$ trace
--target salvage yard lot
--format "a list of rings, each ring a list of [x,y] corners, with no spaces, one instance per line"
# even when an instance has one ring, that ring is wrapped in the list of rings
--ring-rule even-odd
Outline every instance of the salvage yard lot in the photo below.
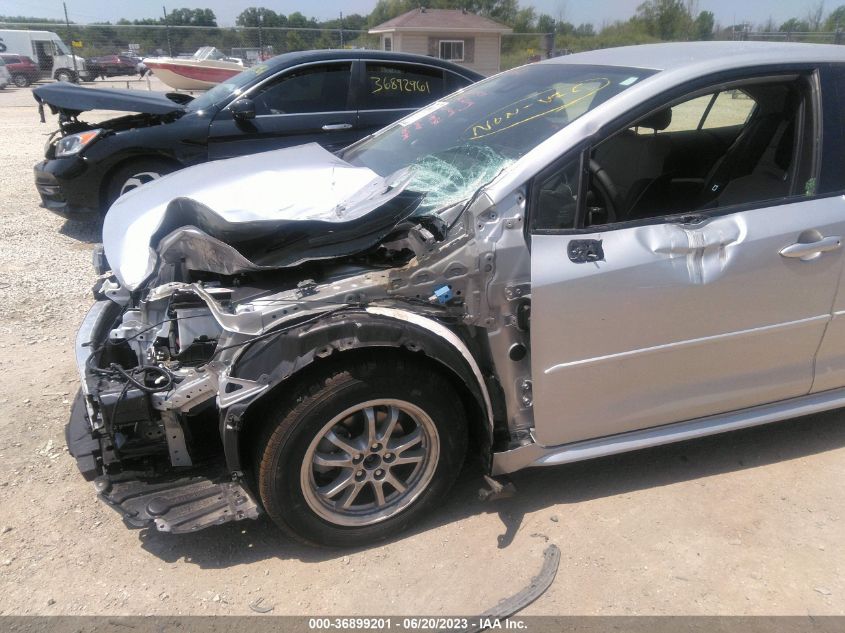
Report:
[[[30,168],[39,160],[55,118],[41,125],[29,88],[0,91],[0,392],[0,614],[247,614],[260,597],[273,614],[419,615],[480,613],[524,587],[540,567],[546,543],[557,543],[563,556],[554,585],[523,614],[845,614],[845,412],[837,411],[748,431],[557,468],[523,472],[515,476],[516,497],[488,505],[477,500],[478,467],[468,466],[444,505],[411,533],[378,547],[354,551],[308,549],[286,540],[267,519],[233,523],[194,534],[177,536],[125,529],[117,514],[96,500],[92,486],[82,480],[64,446],[63,428],[78,380],[73,360],[74,333],[90,301],[92,244],[98,240],[97,223],[67,222],[39,208]]]

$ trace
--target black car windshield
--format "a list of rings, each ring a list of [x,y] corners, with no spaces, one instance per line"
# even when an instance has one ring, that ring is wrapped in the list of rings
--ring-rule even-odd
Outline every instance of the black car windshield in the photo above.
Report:
[[[198,111],[207,109],[218,103],[222,102],[232,96],[236,96],[242,92],[258,78],[264,75],[270,68],[265,64],[257,64],[217,85],[190,102],[187,106],[188,111]]]
[[[409,188],[426,194],[418,214],[447,208],[469,197],[509,165],[577,118],[656,71],[616,67],[550,63],[524,66],[471,86],[429,105],[346,150],[341,157],[352,165],[368,167],[383,177],[411,166],[412,173]]]

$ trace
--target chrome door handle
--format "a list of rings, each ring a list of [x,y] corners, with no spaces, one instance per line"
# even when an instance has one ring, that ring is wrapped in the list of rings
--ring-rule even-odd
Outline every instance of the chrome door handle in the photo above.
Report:
[[[841,236],[828,236],[816,241],[805,243],[799,242],[788,246],[779,251],[780,255],[791,258],[799,258],[806,261],[814,259],[824,253],[840,248],[842,244],[842,240]]]
[[[350,129],[353,127],[352,124],[344,123],[338,123],[336,124],[327,124],[322,126],[322,131],[333,131]]]

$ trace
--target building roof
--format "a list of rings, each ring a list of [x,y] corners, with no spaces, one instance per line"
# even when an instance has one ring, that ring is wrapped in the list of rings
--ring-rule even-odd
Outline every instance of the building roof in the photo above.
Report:
[[[408,32],[421,31],[511,33],[513,29],[491,19],[462,10],[421,8],[414,9],[376,26],[368,30],[371,34],[399,31]]]

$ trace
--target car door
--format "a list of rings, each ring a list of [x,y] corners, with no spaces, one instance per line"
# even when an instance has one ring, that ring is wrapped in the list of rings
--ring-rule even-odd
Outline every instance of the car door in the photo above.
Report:
[[[786,147],[793,153],[782,178],[788,189],[774,199],[770,192],[780,186],[773,175],[772,186],[759,187],[752,174],[735,179],[715,203],[694,213],[668,214],[591,226],[589,205],[599,205],[602,195],[589,193],[600,179],[587,151],[570,157],[540,176],[532,187],[531,234],[532,297],[531,337],[533,398],[537,441],[544,445],[557,445],[732,411],[804,395],[812,389],[814,357],[830,318],[831,306],[843,263],[841,241],[845,231],[845,202],[842,197],[824,198],[813,196],[818,166],[815,123],[819,101],[811,80],[799,80],[804,101],[795,115],[794,133],[784,121],[777,146],[764,155],[781,159]],[[746,192],[744,198],[732,201],[727,190]]]
[[[361,87],[358,93],[358,122],[363,136],[371,133],[454,91],[472,83],[469,79],[438,67],[408,62],[395,62],[372,60],[362,60],[359,78]]]
[[[215,115],[209,129],[208,150],[210,159],[225,158],[315,142],[332,151],[345,147],[360,137],[356,121],[356,114],[351,98],[352,61],[346,60],[307,64],[282,71],[279,75],[250,90],[246,95],[228,105]],[[254,118],[239,118],[235,111],[245,103],[254,109]]]

